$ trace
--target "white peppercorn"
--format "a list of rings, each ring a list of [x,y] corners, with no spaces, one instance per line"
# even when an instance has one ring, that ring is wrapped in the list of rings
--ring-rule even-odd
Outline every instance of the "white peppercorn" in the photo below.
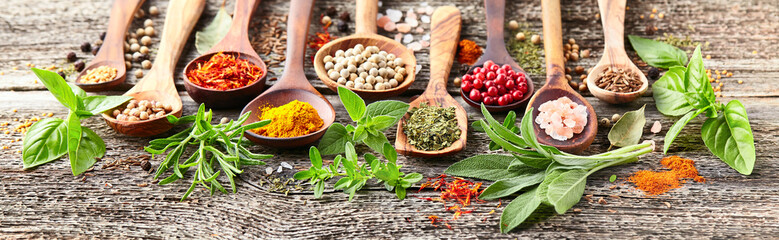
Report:
[[[140,45],[137,43],[132,43],[130,49],[133,52],[138,52],[140,49]]]
[[[136,70],[135,75],[136,78],[142,78],[144,74],[142,70],[141,69],[137,69],[139,70]]]
[[[147,36],[153,36],[155,35],[155,31],[153,27],[149,26],[144,29],[144,34]]]
[[[140,41],[141,44],[145,46],[147,46],[151,45],[151,37],[147,36],[143,36]]]
[[[144,60],[141,64],[144,69],[150,69],[152,66],[152,64],[150,60]]]
[[[141,46],[139,50],[140,53],[143,54],[149,54],[150,52],[149,48],[145,46]]]
[[[155,16],[159,15],[160,11],[159,11],[158,7],[154,6],[151,6],[149,9],[149,14],[153,16]]]

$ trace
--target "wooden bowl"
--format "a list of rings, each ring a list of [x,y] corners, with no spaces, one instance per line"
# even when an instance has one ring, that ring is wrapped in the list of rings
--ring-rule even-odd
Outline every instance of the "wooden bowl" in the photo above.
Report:
[[[631,63],[630,64],[614,65],[616,67],[632,71],[638,74],[641,82],[642,82],[642,86],[636,91],[624,93],[615,92],[603,89],[597,86],[596,81],[601,73],[611,66],[610,64],[600,64],[593,68],[589,74],[588,72],[587,82],[587,86],[590,92],[597,98],[603,101],[613,104],[619,104],[631,102],[640,97],[647,91],[649,84],[645,75]]]
[[[391,39],[376,34],[366,33],[360,33],[351,36],[340,38],[323,46],[316,54],[314,58],[314,65],[318,78],[333,91],[337,92],[338,86],[342,86],[334,80],[330,79],[325,69],[323,60],[326,55],[335,55],[336,50],[346,50],[353,47],[358,44],[363,44],[365,47],[370,46],[376,46],[380,49],[403,59],[404,66],[407,71],[407,75],[404,79],[397,87],[386,90],[369,90],[348,88],[363,98],[370,99],[383,99],[399,95],[407,90],[415,80],[416,70],[416,59],[412,51],[408,50],[401,44]]]
[[[186,90],[191,98],[198,103],[204,103],[208,108],[219,109],[224,109],[235,108],[243,106],[261,93],[264,88],[267,74],[267,67],[263,61],[257,57],[246,54],[241,54],[234,52],[223,52],[226,54],[230,54],[239,58],[246,60],[262,69],[262,76],[256,81],[246,86],[228,90],[217,90],[199,86],[191,82],[187,76],[187,72],[198,67],[198,64],[208,61],[215,53],[205,54],[195,59],[188,64],[183,71],[184,83]]]
[[[244,125],[259,121],[262,114],[261,107],[269,106],[274,107],[281,106],[295,100],[309,103],[316,109],[320,117],[323,121],[323,125],[318,131],[301,136],[286,138],[277,138],[260,135],[251,131],[246,131],[244,136],[254,142],[263,145],[280,148],[293,148],[307,145],[316,141],[324,134],[327,129],[335,120],[335,112],[332,106],[320,96],[305,90],[295,89],[282,89],[267,93],[260,97],[252,101],[242,110],[241,115],[250,111],[252,112]]]
[[[485,105],[486,109],[490,112],[505,112],[516,109],[525,107],[528,101],[533,95],[535,90],[533,81],[529,77],[525,72],[527,83],[527,92],[523,96],[523,98],[519,100],[503,106],[497,105]],[[481,107],[481,102],[474,101],[467,96],[460,87],[459,91],[461,96],[466,103],[475,108],[480,109]],[[524,71],[520,68],[512,61],[510,65],[512,65],[512,69],[518,72],[520,71],[524,73]],[[471,73],[475,67],[483,67],[483,64],[471,67],[467,74]]]

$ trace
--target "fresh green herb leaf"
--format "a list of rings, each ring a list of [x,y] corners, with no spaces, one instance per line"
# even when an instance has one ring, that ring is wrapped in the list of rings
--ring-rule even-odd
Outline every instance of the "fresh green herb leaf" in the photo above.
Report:
[[[309,151],[309,154],[310,160],[312,164],[315,168],[322,168],[322,159],[320,154],[317,148],[312,146]]]
[[[394,117],[385,115],[382,115],[378,116],[372,117],[368,124],[369,127],[378,131],[383,131],[396,124],[398,119]]]
[[[79,102],[74,92],[71,88],[62,77],[58,74],[53,72],[40,69],[36,68],[32,68],[32,70],[37,77],[52,94],[56,99],[66,107],[73,111],[77,111]]]
[[[537,189],[533,189],[518,196],[507,205],[503,211],[500,221],[500,229],[502,233],[506,233],[523,223],[541,204],[540,198],[536,197],[537,193]]]
[[[67,153],[68,147],[67,137],[68,139],[67,125],[64,120],[56,118],[46,118],[32,125],[28,130],[23,141],[23,151],[22,155],[24,167],[26,169],[32,168],[55,160]]]
[[[561,170],[556,170],[552,171],[547,171],[547,172],[543,181],[538,185],[536,193],[536,197],[540,200],[541,203],[551,206],[554,206],[549,201],[548,197],[547,197],[549,185],[556,179],[565,171]]]
[[[348,131],[344,126],[339,123],[333,123],[327,130],[320,141],[318,148],[321,149],[321,153],[324,155],[331,155],[341,153],[345,151],[344,147],[346,142],[350,142],[352,137],[349,135]]]
[[[497,181],[503,179],[512,178],[521,175],[521,173],[518,174],[513,171],[508,170],[509,166],[514,159],[512,156],[493,154],[486,154],[482,155],[478,155],[470,157],[453,164],[446,169],[443,173],[463,177],[477,178],[492,181]]]
[[[98,95],[96,96],[90,96],[83,98],[81,98],[84,104],[85,109],[84,110],[89,112],[92,115],[98,115],[109,110],[113,109],[118,106],[132,99],[132,97],[126,96],[106,96]]]
[[[538,169],[538,172],[525,174],[515,177],[499,180],[492,184],[487,188],[479,195],[479,199],[487,200],[491,200],[508,196],[528,187],[536,185],[542,182],[545,176],[544,172]]]
[[[103,157],[106,151],[106,147],[104,142],[97,134],[87,127],[81,127],[82,136],[78,145],[78,149],[75,155],[69,155],[71,159],[71,166],[74,176],[83,173],[93,166],[97,159],[98,158]]]
[[[199,54],[204,54],[215,45],[225,37],[229,31],[232,23],[232,18],[227,12],[223,3],[211,23],[204,28],[200,31],[196,32],[195,45],[197,50]]]
[[[705,144],[713,154],[718,157],[732,168],[745,175],[750,175],[753,170],[756,158],[753,134],[750,126],[745,108],[738,100],[731,100],[725,107],[723,116],[706,120],[702,127],[702,136]]]
[[[691,111],[686,114],[671,126],[665,136],[664,140],[663,153],[667,153],[668,149],[670,148],[671,144],[686,125],[689,121],[693,119],[701,113],[707,109],[702,109],[695,111]]]
[[[382,152],[384,144],[389,142],[389,141],[384,134],[380,134],[376,135],[372,133],[369,133],[366,139],[362,141],[368,146],[375,151],[380,152]]]
[[[663,76],[652,85],[653,96],[658,110],[665,115],[674,116],[680,116],[692,110],[693,108],[687,101],[685,95],[685,72],[686,68],[682,67],[671,67]]]
[[[563,173],[549,184],[547,195],[549,202],[554,206],[557,213],[559,214],[563,214],[577,203],[578,203],[584,191],[586,183],[586,179],[588,175],[587,171],[581,170],[570,170]]]
[[[66,121],[67,127],[68,136],[67,140],[68,144],[68,154],[70,158],[71,167],[73,172],[74,176],[79,174],[87,169],[82,169],[83,165],[79,163],[78,153],[79,145],[81,141],[82,133],[82,128],[80,124],[80,119],[74,112],[70,112]]]
[[[641,138],[646,120],[644,114],[645,105],[638,110],[626,112],[612,127],[608,134],[608,138],[612,146],[623,147],[638,144]]]
[[[370,118],[384,115],[389,116],[395,118],[395,121],[391,125],[395,125],[399,119],[403,117],[409,108],[409,104],[399,101],[394,101],[385,100],[381,101],[377,101],[372,103],[367,106],[365,115]],[[383,128],[378,130],[383,131]]]
[[[684,51],[666,43],[661,42],[639,37],[634,35],[629,35],[628,37],[631,44],[641,59],[650,65],[659,68],[668,69],[675,66],[684,66],[687,62],[687,56]]]
[[[357,95],[357,94],[350,90],[344,87],[338,86],[338,94],[352,121],[358,122],[362,119],[365,114],[366,110],[366,106],[364,100]]]
[[[609,183],[610,182],[612,183],[616,181],[617,177],[616,175],[611,175],[609,179]]]

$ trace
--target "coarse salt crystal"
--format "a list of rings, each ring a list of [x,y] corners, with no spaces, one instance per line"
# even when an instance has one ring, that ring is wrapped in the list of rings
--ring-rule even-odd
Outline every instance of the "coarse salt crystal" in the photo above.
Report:
[[[544,129],[546,134],[559,141],[564,141],[572,138],[574,134],[581,133],[586,125],[588,113],[586,107],[572,101],[566,97],[562,97],[556,100],[547,101],[539,106],[539,114],[536,118],[535,121],[541,129]]]
[[[385,16],[381,13],[378,13],[377,16],[377,21],[380,17],[381,18]]]
[[[421,41],[420,42],[421,46],[424,47],[428,47],[430,46],[430,42],[428,41],[423,40]]]
[[[655,133],[659,133],[662,129],[662,125],[659,121],[655,121],[653,125],[650,130],[650,132]]]
[[[415,72],[415,74],[417,74],[421,71],[422,65],[418,64],[414,67],[416,67]]]
[[[420,18],[423,23],[430,23],[431,19],[430,16],[426,15],[422,15]]]
[[[283,169],[282,166],[279,166],[277,172],[277,173],[281,173]]]
[[[416,12],[419,14],[425,14],[426,12],[425,8],[421,7],[420,7],[416,9]]]
[[[415,52],[421,50],[422,47],[420,43],[418,42],[414,42],[407,45],[407,47],[411,50]]]
[[[429,41],[431,37],[430,38],[430,34],[426,34],[422,36],[422,40]]]
[[[395,23],[391,22],[389,22],[384,25],[384,30],[388,32],[392,32],[392,31],[396,30],[396,26]]]
[[[289,163],[285,162],[281,162],[280,165],[285,168],[291,169],[293,168]]]
[[[424,29],[421,27],[417,27],[415,31],[416,31],[416,33],[420,34],[424,32]]]
[[[272,174],[274,169],[271,167],[267,167],[265,170],[266,174]]]
[[[398,10],[392,9],[387,9],[386,12],[386,16],[388,16],[392,22],[399,22],[403,16],[403,12]]]
[[[428,15],[432,15],[435,9],[436,8],[434,8],[431,6],[427,6],[425,10],[426,14]]]
[[[415,19],[416,21],[417,15],[412,11],[414,10],[408,10],[406,14],[406,19],[404,20],[408,21],[410,19]]]
[[[412,27],[418,27],[419,25],[419,24],[418,20],[414,19],[408,19],[407,17],[406,22],[406,23]]]
[[[411,26],[409,24],[405,23],[401,23],[396,25],[397,30],[402,33],[406,33],[410,32],[411,28]]]
[[[402,42],[405,44],[407,44],[413,41],[413,35],[409,34],[407,34],[403,36]]]

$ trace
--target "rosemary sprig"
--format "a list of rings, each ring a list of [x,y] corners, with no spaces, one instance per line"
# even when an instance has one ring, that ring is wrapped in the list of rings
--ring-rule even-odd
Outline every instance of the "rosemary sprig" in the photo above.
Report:
[[[196,115],[187,116],[180,118],[169,115],[168,120],[174,124],[194,123],[192,126],[178,133],[166,138],[152,140],[145,149],[148,153],[157,154],[163,154],[167,152],[167,156],[159,166],[154,177],[156,179],[169,169],[173,169],[173,174],[160,181],[160,185],[168,184],[182,178],[191,166],[196,168],[191,186],[181,199],[182,202],[189,196],[198,184],[209,190],[212,196],[217,189],[224,193],[228,192],[217,180],[218,176],[223,174],[228,177],[233,193],[237,192],[234,177],[242,172],[241,165],[265,165],[260,159],[267,159],[273,155],[255,154],[245,148],[247,143],[243,141],[243,133],[247,130],[261,127],[269,124],[271,120],[266,120],[249,124],[242,126],[252,112],[245,113],[236,121],[215,125],[211,125],[212,111],[205,112],[205,106],[201,104]],[[182,163],[181,158],[189,146],[197,147]],[[215,166],[219,166],[220,170],[215,171]]]

